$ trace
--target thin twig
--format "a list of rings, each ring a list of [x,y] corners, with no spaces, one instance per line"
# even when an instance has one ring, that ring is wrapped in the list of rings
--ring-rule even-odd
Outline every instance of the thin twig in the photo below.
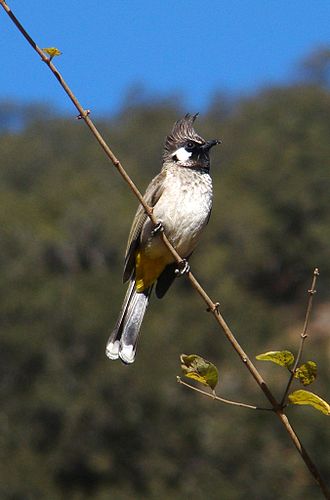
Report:
[[[263,378],[242,348],[222,316],[217,305],[208,295],[191,272],[186,274],[192,285],[204,301],[236,352],[244,363],[271,404],[274,410],[306,464],[309,470],[318,484],[326,498],[330,499],[330,493],[324,481],[315,465],[302,445],[283,411],[283,409],[274,396]],[[107,144],[89,116],[90,111],[83,108],[53,63],[42,51],[23,27],[4,0],[0,0],[0,4],[4,9],[23,36],[48,66],[78,111],[78,118],[83,119],[102,148],[107,156],[123,178],[144,208],[151,221],[156,225],[157,221],[153,215],[152,210],[145,201],[142,195],[110,148]],[[160,234],[165,245],[178,263],[183,260],[170,243],[164,232]]]
[[[313,274],[312,282],[311,287],[308,291],[309,296],[306,310],[304,323],[302,331],[300,335],[300,344],[297,356],[288,381],[281,403],[282,408],[285,405],[287,396],[291,387],[296,371],[301,359],[303,351],[304,344],[307,337],[307,330],[311,314],[313,302],[313,298],[316,293],[316,285],[317,279],[320,273],[318,268],[315,268]]]
[[[114,166],[129,186],[144,208],[151,221],[156,225],[158,221],[153,214],[152,208],[148,206],[141,193],[129,176],[118,159],[108,145],[89,116],[91,112],[89,109],[85,110],[76,97],[52,61],[52,59],[46,55],[27,32],[4,0],[0,0],[0,3],[18,29],[32,47],[39,55],[41,57],[42,61],[46,63],[78,111],[79,113],[77,117],[80,121],[82,119],[90,129],[92,133]],[[164,232],[162,232],[161,236],[166,246],[177,262],[181,263],[183,260],[170,243]]]
[[[255,410],[268,411],[274,411],[274,409],[272,408],[265,408],[234,401],[225,399],[209,392],[207,392],[190,384],[189,384],[184,381],[178,376],[177,377],[177,382],[191,389],[212,399],[215,400],[231,405],[242,407]]]

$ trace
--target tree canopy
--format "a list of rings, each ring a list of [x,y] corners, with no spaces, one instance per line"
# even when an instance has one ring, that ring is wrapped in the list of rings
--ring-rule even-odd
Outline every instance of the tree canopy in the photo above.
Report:
[[[264,405],[263,398],[186,281],[178,279],[164,300],[153,299],[144,320],[136,364],[130,367],[108,361],[104,354],[106,339],[119,311],[125,288],[121,283],[121,271],[127,235],[137,202],[81,123],[53,113],[39,106],[26,108],[12,103],[0,105],[0,185],[1,397],[2,458],[0,496],[7,499],[62,498],[124,499],[128,498],[173,499],[208,499],[279,498],[317,498],[318,493],[295,452],[269,415],[214,404],[186,391],[175,383],[182,352],[197,352],[219,366],[221,394],[230,398]],[[318,303],[314,312],[315,335],[311,334],[305,351],[317,358],[321,370],[317,391],[326,397],[329,386],[329,327],[317,324],[320,309],[329,311],[330,171],[330,96],[327,87],[310,82],[271,88],[236,102],[219,96],[196,123],[196,129],[209,138],[221,138],[224,144],[211,153],[215,195],[211,220],[202,241],[191,260],[192,269],[213,298],[219,301],[224,315],[251,357],[270,348],[282,349],[297,346],[311,273],[315,265],[320,267]],[[163,139],[176,119],[185,113],[176,100],[131,103],[116,116],[97,123],[112,147],[142,191],[160,168]],[[328,428],[322,416],[306,408],[289,410],[299,432],[323,472],[329,469]],[[278,394],[286,381],[275,369],[262,367]]]

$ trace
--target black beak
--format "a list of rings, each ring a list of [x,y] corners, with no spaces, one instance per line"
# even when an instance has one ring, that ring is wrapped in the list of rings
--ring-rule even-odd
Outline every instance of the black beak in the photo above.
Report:
[[[209,151],[212,147],[218,144],[221,144],[221,142],[222,141],[213,139],[206,142],[202,147],[205,151]]]

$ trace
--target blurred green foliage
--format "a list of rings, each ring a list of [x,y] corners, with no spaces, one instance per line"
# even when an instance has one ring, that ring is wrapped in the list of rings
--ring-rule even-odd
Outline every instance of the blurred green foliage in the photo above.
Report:
[[[121,269],[128,231],[137,202],[81,122],[53,115],[46,109],[4,104],[0,109],[0,223],[1,363],[0,394],[1,464],[0,497],[6,499],[117,499],[231,499],[293,499],[322,497],[297,453],[273,415],[214,404],[176,384],[181,352],[197,352],[217,365],[220,377],[218,395],[265,406],[264,398],[187,281],[178,280],[163,301],[153,299],[144,321],[137,359],[132,367],[108,361],[104,354],[106,338],[117,316],[126,287],[121,284]],[[313,267],[320,266],[319,292],[313,314],[316,322],[319,306],[329,304],[330,180],[330,93],[325,87],[309,84],[273,88],[237,102],[215,97],[209,112],[199,118],[195,128],[208,138],[221,138],[224,144],[212,152],[215,199],[211,220],[201,244],[191,260],[192,269],[214,299],[219,301],[222,312],[250,357],[269,349],[297,348]],[[116,118],[100,120],[98,126],[141,190],[160,169],[162,144],[174,121],[185,113],[175,101],[155,101],[130,104]],[[328,420],[313,409],[289,408],[289,415],[324,476],[330,469]],[[320,376],[314,387],[317,393],[329,400],[329,325],[306,342],[306,353],[318,363]],[[283,390],[288,376],[269,366],[259,366],[277,395]]]

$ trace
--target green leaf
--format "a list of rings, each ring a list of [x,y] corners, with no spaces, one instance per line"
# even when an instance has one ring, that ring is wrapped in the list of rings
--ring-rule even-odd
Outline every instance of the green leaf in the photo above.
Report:
[[[261,354],[257,355],[256,358],[257,360],[270,361],[284,367],[288,368],[293,364],[294,360],[294,355],[289,351],[285,350],[283,351],[271,351]]]
[[[214,390],[218,382],[218,371],[216,367],[210,362],[206,360],[198,355],[193,354],[189,355],[182,354],[180,357],[181,364],[181,368],[183,373],[186,377],[191,378],[209,387]]]
[[[42,51],[49,55],[51,60],[54,56],[59,56],[63,53],[60,50],[55,47],[49,47],[45,48],[42,48]]]
[[[298,379],[305,386],[306,386],[312,383],[316,379],[317,373],[317,367],[316,363],[312,361],[308,361],[297,368],[295,372],[294,377]]]
[[[311,392],[304,390],[298,390],[288,395],[289,402],[293,404],[306,405],[310,405],[312,406],[326,415],[330,415],[330,405],[325,401],[317,395]]]

